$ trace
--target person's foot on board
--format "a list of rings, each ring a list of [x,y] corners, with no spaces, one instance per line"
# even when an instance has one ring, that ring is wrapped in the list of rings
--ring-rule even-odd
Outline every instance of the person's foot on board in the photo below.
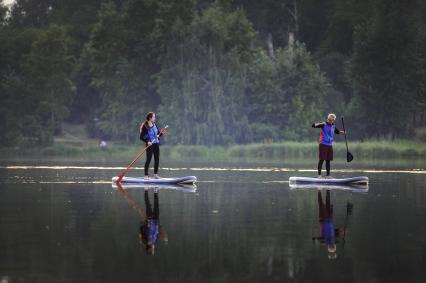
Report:
[[[145,178],[143,179],[148,180],[149,178],[149,176],[147,175],[143,177]]]
[[[325,177],[321,175],[318,175],[319,180],[320,179],[324,179]]]
[[[157,179],[161,179],[161,178],[158,174],[154,174],[154,178]]]
[[[324,179],[334,179],[332,176],[328,175],[324,177],[326,178]]]

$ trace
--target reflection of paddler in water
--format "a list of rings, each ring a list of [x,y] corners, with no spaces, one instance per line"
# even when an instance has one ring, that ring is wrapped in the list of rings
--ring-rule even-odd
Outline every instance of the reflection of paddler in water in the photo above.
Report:
[[[155,253],[155,244],[159,239],[163,240],[167,243],[167,238],[166,234],[164,230],[160,224],[159,215],[159,203],[158,190],[154,188],[154,207],[152,207],[150,202],[148,193],[148,189],[145,189],[144,196],[146,211],[146,215],[145,219],[141,223],[139,236],[141,241],[145,246],[147,254],[154,255]]]
[[[330,200],[330,190],[326,190],[326,201],[324,205],[321,191],[318,191],[319,218],[320,228],[320,236],[311,238],[314,240],[317,240],[321,243],[327,245],[328,255],[328,259],[335,259],[337,256],[337,247],[338,239],[342,238],[344,244],[346,233],[348,215],[350,214],[352,209],[352,205],[348,201],[347,207],[347,211],[344,228],[335,228],[333,218],[333,206]]]
[[[131,207],[138,213],[141,219],[140,229],[139,234],[140,243],[145,245],[146,250],[149,255],[154,255],[155,251],[155,245],[158,239],[162,239],[166,242],[168,240],[163,228],[159,223],[159,203],[158,190],[154,188],[154,208],[152,209],[149,199],[148,192],[148,188],[145,188],[144,195],[146,210],[145,212],[138,204],[137,205],[134,201],[127,193],[123,188],[120,183],[116,183],[118,189],[123,196]]]

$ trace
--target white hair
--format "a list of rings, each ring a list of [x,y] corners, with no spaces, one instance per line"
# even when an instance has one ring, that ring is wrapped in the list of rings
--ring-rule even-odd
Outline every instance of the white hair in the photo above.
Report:
[[[329,113],[327,119],[334,119],[335,120],[336,119],[336,115],[334,113],[330,113],[330,115]]]

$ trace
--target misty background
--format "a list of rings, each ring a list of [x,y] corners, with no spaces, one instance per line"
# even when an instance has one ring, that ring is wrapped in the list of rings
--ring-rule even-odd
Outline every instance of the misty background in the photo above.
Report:
[[[129,144],[138,143],[140,125],[148,111],[157,111],[159,126],[168,124],[173,133],[166,138],[169,144],[227,145],[266,142],[313,140],[312,122],[323,121],[329,112],[336,112],[339,127],[341,115],[345,117],[351,138],[359,140],[380,139],[426,140],[425,116],[426,100],[426,2],[418,0],[299,0],[265,1],[142,0],[113,1],[99,0],[17,0],[0,2],[0,146],[13,146],[51,145],[55,138],[75,126],[83,127],[87,137]]]

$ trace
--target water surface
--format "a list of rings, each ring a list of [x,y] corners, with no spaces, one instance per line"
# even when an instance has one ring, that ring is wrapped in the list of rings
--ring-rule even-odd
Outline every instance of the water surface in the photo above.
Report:
[[[368,192],[333,190],[329,192],[335,234],[336,252],[328,252],[327,244],[316,239],[320,236],[319,192],[325,205],[327,189],[290,189],[287,181],[290,176],[314,176],[316,172],[308,167],[242,165],[238,166],[207,164],[172,164],[161,169],[162,176],[197,175],[200,181],[194,189],[149,189],[139,188],[120,190],[111,186],[111,177],[120,174],[121,166],[109,163],[99,166],[88,163],[60,164],[19,162],[3,164],[0,168],[0,281],[6,282],[276,282],[426,282],[426,171],[421,168],[358,167],[350,169],[343,167],[333,173],[336,177],[368,175],[371,179]],[[158,198],[161,235],[157,240],[153,254],[140,238],[140,229],[146,218],[146,193],[150,204],[154,207],[154,193]],[[137,168],[128,174],[135,176],[143,172]]]

